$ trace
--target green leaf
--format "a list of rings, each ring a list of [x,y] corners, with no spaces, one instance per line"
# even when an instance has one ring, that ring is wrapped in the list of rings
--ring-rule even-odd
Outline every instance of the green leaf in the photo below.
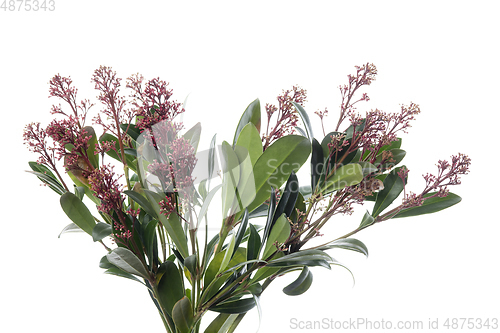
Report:
[[[222,271],[220,268],[223,260],[226,255],[227,249],[216,254],[208,266],[205,272],[204,281],[204,285],[207,286],[215,279],[218,273]],[[226,266],[233,267],[242,262],[246,261],[246,248],[237,248],[233,257]]]
[[[234,233],[233,233],[226,250],[222,261],[219,267],[219,269],[218,273],[224,271],[232,257],[235,248],[236,238]]]
[[[302,266],[321,266],[330,269],[330,264],[333,260],[329,255],[320,250],[303,250],[305,251],[296,252],[285,256],[281,258],[270,260],[266,266],[267,267],[279,267]]]
[[[337,248],[345,249],[361,253],[368,257],[368,250],[365,244],[362,242],[356,239],[352,238],[343,238],[345,239],[341,239],[334,241],[328,245],[324,246],[318,249],[324,250],[328,249]]]
[[[144,285],[146,285],[142,281],[133,275],[129,273],[125,272],[117,267],[112,267],[108,269],[103,273],[108,274],[123,277],[140,283]]]
[[[372,164],[368,162],[363,162],[363,161],[361,162],[357,162],[361,167],[362,168],[363,178],[370,174],[371,173],[375,172],[379,169]]]
[[[325,185],[321,191],[322,193],[334,191],[342,189],[348,186],[352,186],[357,184],[361,182],[363,178],[362,168],[360,164],[352,163],[354,164],[350,164],[344,165],[337,169],[333,175],[327,179]]]
[[[236,142],[236,146],[240,146],[246,148],[249,154],[252,165],[254,165],[258,158],[262,155],[263,151],[262,142],[260,137],[259,132],[253,123],[247,123],[242,130],[239,135]]]
[[[210,191],[205,199],[198,215],[198,226],[206,214],[210,205],[211,202],[215,194],[222,186],[222,184],[220,184],[218,185]]]
[[[233,207],[237,206],[239,197],[236,192],[240,179],[240,169],[239,165],[240,163],[238,157],[230,145],[224,140],[221,147],[222,156],[223,183],[222,192],[223,214],[224,219],[230,211],[230,215],[236,213],[232,211]]]
[[[143,196],[137,192],[130,190],[125,190],[124,193],[137,203],[143,208],[145,212],[152,216],[152,217],[157,218],[157,216],[156,212],[153,207],[147,199]]]
[[[37,162],[28,162],[29,165],[33,172],[27,171],[29,173],[35,174],[40,180],[49,186],[53,190],[60,195],[65,194],[66,190],[63,186],[50,170],[49,168],[42,164],[38,164]]]
[[[255,227],[251,224],[249,224],[250,235],[249,238],[247,246],[247,260],[252,260],[257,259],[258,253],[261,246],[261,241],[260,236],[257,231]]]
[[[234,248],[238,248],[242,241],[244,236],[247,229],[248,222],[249,218],[248,210],[245,209],[237,234],[236,233]],[[231,258],[232,258],[234,254],[234,250],[232,254],[231,253]]]
[[[310,271],[307,266],[304,266],[302,271],[298,278],[293,282],[283,289],[283,292],[288,295],[291,296],[301,295],[302,294],[308,290],[312,283],[313,279],[312,273]]]
[[[104,133],[99,139],[99,143],[114,141],[116,150],[120,153],[120,148],[118,140],[116,137],[108,133]],[[126,162],[130,169],[136,173],[137,173],[137,163],[135,157],[129,154],[125,154],[125,158]],[[114,150],[109,150],[106,154],[115,159],[121,162],[121,158],[118,155]]]
[[[177,214],[173,213],[168,218],[160,212],[160,207],[158,202],[163,199],[162,196],[152,191],[144,189],[144,191],[159,220],[163,225],[167,231],[171,239],[177,247],[178,250],[184,258],[188,256],[188,249],[186,236],[184,230]]]
[[[210,186],[210,181],[213,176],[214,171],[215,151],[216,137],[216,133],[212,138],[209,150],[208,163],[208,174],[207,187],[207,191],[209,190]]]
[[[90,126],[86,126],[81,129],[86,131],[85,137],[91,136],[91,137],[88,142],[89,147],[86,152],[88,158],[90,162],[95,169],[99,168],[99,155],[95,154],[96,150],[96,145],[98,142],[96,134],[94,129]]]
[[[253,201],[248,207],[249,212],[251,212],[265,201],[271,195],[271,187],[278,188],[287,180],[292,171],[297,172],[309,156],[311,149],[311,144],[307,139],[301,136],[293,135],[288,135],[279,139],[269,146],[259,158],[255,164],[253,172],[255,179],[255,185],[256,195]]]
[[[192,327],[194,323],[194,319],[192,307],[190,300],[185,296],[176,303],[173,308],[172,313],[172,318],[176,326],[177,332],[182,333],[190,333]]]
[[[194,125],[191,129],[184,133],[183,137],[187,140],[188,140],[191,145],[194,149],[195,153],[197,151],[200,139],[201,133],[201,124],[199,121],[198,123]]]
[[[285,242],[289,238],[291,230],[290,224],[284,213],[276,221],[272,228],[268,238],[266,244],[262,257],[264,260],[270,256],[270,255],[277,250],[275,243],[281,244]]]
[[[125,132],[135,141],[137,141],[137,140],[141,133],[140,134],[140,129],[139,129],[133,124],[120,124],[120,126],[121,130]]]
[[[383,181],[384,189],[378,192],[375,204],[371,215],[375,218],[383,212],[400,194],[403,191],[405,184],[399,176],[398,171],[405,166],[402,166],[391,171],[388,175]]]
[[[70,192],[65,192],[60,198],[60,203],[63,210],[70,219],[83,230],[90,235],[92,235],[92,231],[96,223],[92,215],[89,210],[81,200],[77,196]]]
[[[251,123],[254,125],[258,132],[260,132],[261,122],[261,110],[259,98],[250,103],[242,115],[238,124],[233,141],[233,146],[235,146],[239,136],[244,127],[249,123]]]
[[[323,149],[320,143],[315,139],[313,139],[312,143],[311,166],[311,184],[312,192],[314,192],[322,174],[324,165],[324,158]]]
[[[137,256],[133,252],[126,248],[122,247],[118,247],[106,255],[106,257],[110,263],[128,273],[139,276],[145,279],[149,279],[149,274]]]
[[[294,105],[302,119],[303,122],[306,129],[309,140],[312,141],[314,137],[311,124],[308,116],[307,113],[301,105],[295,102],[292,102],[293,106]]]
[[[170,316],[172,316],[172,310],[177,302],[185,296],[182,278],[180,274],[177,266],[171,261],[167,261],[163,262],[158,270],[158,275],[162,275],[158,283],[158,295],[160,303]]]
[[[461,197],[457,195],[450,192],[447,196],[443,198],[439,197],[435,197],[426,199],[422,205],[401,210],[398,214],[397,214],[392,218],[398,218],[416,216],[426,214],[434,213],[439,211],[450,207],[460,202],[461,201]],[[431,196],[436,194],[438,192],[433,192],[425,195],[424,194],[424,198]]]
[[[61,231],[58,237],[59,238],[60,238],[62,234],[73,232],[83,232],[83,230],[74,223],[70,223]]]
[[[364,215],[362,220],[358,228],[363,228],[369,226],[373,224],[375,220],[373,216],[368,213],[370,212],[366,211],[365,215]]]
[[[235,314],[220,313],[209,325],[204,332],[205,333],[226,333],[228,329],[237,317],[239,315]]]
[[[230,301],[218,304],[209,308],[209,310],[220,313],[235,314],[248,312],[250,310],[256,305],[254,298],[248,298],[246,299],[241,299],[233,301]]]
[[[385,170],[390,168],[398,164],[402,161],[406,154],[406,151],[398,148],[394,148],[396,149],[391,149],[386,151],[392,153],[392,157],[389,159],[395,161],[387,161],[381,164],[382,160],[383,154],[378,155],[374,163],[375,166],[382,170]]]
[[[93,239],[94,242],[99,241],[108,236],[112,233],[112,228],[109,224],[100,222],[95,225],[95,226],[92,231],[92,235]]]
[[[288,179],[284,189],[283,193],[280,198],[279,202],[274,213],[273,224],[283,213],[286,217],[290,217],[294,211],[295,206],[297,199],[299,195],[299,184],[298,179],[294,171],[292,171]]]

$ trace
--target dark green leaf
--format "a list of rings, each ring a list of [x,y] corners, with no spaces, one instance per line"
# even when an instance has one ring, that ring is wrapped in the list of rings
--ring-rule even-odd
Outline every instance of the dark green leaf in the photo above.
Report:
[[[299,187],[298,178],[293,170],[286,183],[285,188],[277,206],[274,214],[273,223],[284,213],[286,217],[290,217],[294,210],[295,204],[297,200],[299,193]]]
[[[234,248],[237,249],[241,243],[242,240],[247,228],[249,217],[248,211],[249,210],[245,209],[237,234],[235,240]],[[231,258],[234,256],[234,251],[233,254],[232,253]]]
[[[300,115],[306,129],[309,140],[312,141],[314,137],[311,124],[308,116],[307,113],[303,107],[299,104],[295,102],[292,102],[292,103],[295,107]]]
[[[133,124],[120,124],[120,126],[121,130],[125,132],[135,141],[137,141],[137,140],[141,133],[140,134],[140,129],[139,129]]]
[[[308,290],[312,283],[313,279],[312,273],[310,271],[307,266],[304,266],[302,271],[298,278],[293,282],[283,289],[283,292],[288,295],[291,296],[301,295],[302,294]]]
[[[383,154],[378,155],[374,163],[375,166],[382,170],[386,170],[391,168],[398,164],[402,161],[406,154],[406,151],[403,150],[398,148],[394,148],[396,149],[387,150],[387,152],[391,152],[392,156],[389,160],[390,161],[383,161]]]
[[[320,143],[315,139],[313,139],[312,143],[311,166],[311,187],[313,192],[314,192],[317,184],[323,171],[324,163],[324,158],[323,149]]]
[[[426,214],[434,213],[439,211],[450,207],[460,202],[461,201],[461,197],[457,195],[450,192],[447,196],[443,198],[437,197],[426,199],[422,205],[414,207],[401,210],[398,214],[392,218],[398,218],[416,216]],[[434,192],[424,195],[424,198],[437,194]]]
[[[112,229],[110,225],[106,223],[98,222],[95,226],[92,231],[92,235],[93,239],[94,242],[99,241],[108,236],[112,233]]]
[[[257,231],[255,227],[251,224],[249,224],[250,236],[248,241],[247,250],[247,260],[252,260],[257,259],[258,253],[261,246],[261,241],[260,236]]]
[[[172,313],[172,318],[175,324],[178,333],[190,333],[194,322],[193,312],[191,303],[189,299],[185,296],[176,303],[173,308]]]
[[[254,298],[250,298],[246,299],[243,299],[221,303],[211,307],[208,309],[215,312],[231,314],[243,313],[247,312],[253,308],[256,304]]]
[[[366,256],[368,256],[368,250],[365,244],[358,240],[353,238],[343,238],[345,239],[340,239],[318,249],[324,250],[328,249],[337,248],[345,249],[361,253],[365,255]]]
[[[330,256],[322,251],[318,250],[303,250],[305,251],[296,252],[285,256],[280,258],[271,260],[265,267],[279,267],[302,266],[321,266],[330,269],[330,264],[328,264],[334,260]]]
[[[96,224],[96,223],[92,215],[88,209],[85,205],[77,196],[70,192],[65,192],[60,198],[60,203],[63,210],[70,219],[83,230],[90,235],[92,235],[92,230]]]
[[[383,212],[400,194],[403,191],[405,184],[399,176],[398,173],[400,169],[404,167],[404,166],[392,170],[384,180],[384,189],[378,192],[376,201],[371,215],[375,218]]]
[[[250,123],[254,124],[255,128],[260,132],[261,120],[261,111],[259,98],[250,103],[242,115],[238,124],[233,141],[233,146],[235,146],[238,139],[240,133],[247,124]]]
[[[145,279],[149,279],[149,274],[148,272],[139,259],[133,252],[126,248],[122,247],[118,247],[110,252],[106,256],[109,262],[110,263],[128,273],[139,276]]]
[[[158,271],[158,275],[162,274],[160,280],[158,283],[158,293],[160,303],[170,316],[172,316],[172,310],[175,304],[181,299],[185,296],[183,287],[182,278],[180,274],[177,266],[171,261],[168,260],[162,263]]]
[[[118,140],[116,137],[108,133],[104,133],[99,139],[100,144],[101,143],[106,142],[111,142],[111,141],[115,142],[115,146],[116,150],[120,153],[120,148]],[[137,174],[137,164],[135,160],[136,160],[134,156],[127,154],[125,154],[126,163],[132,171],[136,172]],[[106,154],[117,160],[121,162],[121,157],[119,157],[117,153],[113,150],[109,150]]]
[[[143,196],[137,192],[130,190],[125,190],[124,193],[130,197],[130,198],[136,202],[143,208],[145,212],[152,216],[152,217],[157,218],[157,216],[156,212],[153,207],[148,200]]]

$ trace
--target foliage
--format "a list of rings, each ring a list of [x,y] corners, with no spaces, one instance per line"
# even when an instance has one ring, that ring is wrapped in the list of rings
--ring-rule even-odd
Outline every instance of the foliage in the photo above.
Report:
[[[448,186],[460,184],[460,175],[468,173],[470,159],[462,153],[452,157],[450,161],[438,161],[438,175],[425,174],[425,188],[418,194],[407,191],[409,169],[399,165],[407,153],[402,148],[399,133],[406,132],[415,116],[421,111],[417,104],[402,106],[399,113],[386,113],[379,110],[368,111],[363,117],[356,113],[355,103],[369,100],[367,93],[355,100],[358,89],[373,82],[378,71],[373,64],[356,67],[356,74],[348,76],[348,84],[340,87],[342,102],[336,129],[326,134],[324,121],[328,111],[318,111],[323,130],[323,137],[315,137],[309,117],[304,107],[306,91],[295,86],[278,97],[278,106],[266,104],[267,124],[261,127],[261,105],[259,100],[252,101],[242,114],[231,143],[223,141],[217,150],[215,135],[208,151],[197,153],[202,126],[198,124],[183,133],[183,125],[174,119],[184,111],[181,104],[171,100],[172,92],[165,81],[157,79],[146,81],[139,75],[129,77],[126,86],[131,92],[131,101],[121,95],[121,81],[109,67],[101,67],[94,72],[93,81],[104,109],[94,118],[94,124],[103,127],[103,134],[98,138],[94,128],[85,124],[88,111],[94,106],[88,100],[78,101],[71,79],[57,75],[50,81],[50,95],[66,102],[69,112],[59,105],[52,108],[55,119],[45,128],[33,123],[26,126],[24,138],[29,149],[38,154],[38,162],[28,162],[32,173],[59,196],[62,209],[72,221],[62,233],[81,229],[104,246],[106,252],[98,265],[108,273],[142,283],[147,289],[161,317],[167,332],[199,332],[201,319],[208,310],[219,313],[204,332],[233,332],[245,314],[256,306],[260,312],[259,297],[278,276],[300,270],[296,280],[282,289],[286,295],[295,296],[307,292],[313,281],[312,266],[328,268],[340,264],[326,252],[334,247],[369,255],[366,245],[351,236],[372,225],[391,219],[433,213],[454,205],[462,199],[448,190]],[[371,213],[367,210],[360,224],[353,231],[315,246],[307,245],[313,239],[320,239],[322,227],[336,215],[351,214],[355,205],[373,201]],[[219,231],[209,240],[209,222],[214,210],[223,213]],[[307,181],[300,187],[298,173],[308,160],[310,169]],[[72,186],[68,186],[57,165],[61,159]],[[221,161],[222,177],[218,184],[216,165],[217,151]],[[213,207],[212,198],[221,195],[222,207]],[[88,203],[97,205],[96,214],[87,207]],[[123,167],[123,174],[116,175],[115,166]],[[297,128],[300,120],[305,129]],[[116,165],[105,162],[115,159]]]

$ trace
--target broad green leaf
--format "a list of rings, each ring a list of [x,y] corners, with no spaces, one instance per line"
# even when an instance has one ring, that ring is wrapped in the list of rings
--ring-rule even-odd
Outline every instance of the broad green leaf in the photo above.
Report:
[[[261,241],[260,236],[257,231],[255,227],[251,224],[249,224],[250,235],[249,238],[247,248],[247,260],[252,260],[257,259],[258,253],[261,246]]]
[[[175,304],[181,299],[185,296],[182,278],[179,272],[177,265],[171,261],[168,260],[162,263],[158,271],[158,275],[161,275],[157,288],[158,288],[159,299],[160,303],[170,316],[172,316],[172,310]]]
[[[149,273],[143,265],[139,258],[131,251],[129,249],[122,247],[118,247],[106,255],[107,258],[110,263],[128,273],[139,276],[145,279],[149,279]]]
[[[65,192],[60,198],[60,203],[63,210],[70,219],[83,230],[90,235],[92,235],[92,231],[96,223],[92,215],[89,210],[81,200],[77,196],[70,192]]]
[[[61,231],[58,237],[59,238],[60,238],[62,234],[73,232],[83,232],[83,230],[74,223],[70,223]]]
[[[239,135],[243,129],[248,123],[253,123],[258,132],[260,132],[261,122],[261,110],[259,98],[250,103],[242,115],[236,129],[235,134],[233,141],[233,146],[236,145]]]
[[[185,296],[177,302],[174,306],[172,312],[172,318],[176,327],[178,333],[190,333],[194,323],[194,319],[192,307],[190,300]]]
[[[292,171],[297,172],[309,156],[311,149],[311,145],[307,138],[295,135],[288,135],[279,139],[269,146],[259,158],[254,166],[254,171],[256,195],[254,200],[248,207],[249,212],[251,212],[265,201],[270,196],[271,190],[271,186],[278,189],[287,179]]]
[[[264,260],[270,256],[274,252],[277,250],[275,243],[281,244],[285,242],[289,238],[291,230],[290,224],[284,213],[276,221],[272,228],[268,238],[266,244],[262,257]]]
[[[194,125],[191,129],[184,133],[183,137],[192,145],[196,154],[196,150],[197,151],[200,139],[201,133],[201,124],[199,121],[198,123]]]
[[[309,140],[312,141],[314,137],[311,124],[308,116],[307,113],[303,107],[299,104],[295,102],[292,102],[299,114],[300,115],[306,129]]]
[[[109,224],[101,222],[100,222],[95,225],[95,226],[92,231],[92,235],[93,239],[94,242],[99,241],[108,236],[112,233],[112,228]]]
[[[209,308],[209,310],[216,312],[222,313],[235,314],[248,312],[250,310],[256,305],[254,298],[248,298],[246,299],[241,299],[233,301],[230,301],[218,304]]]
[[[146,285],[142,281],[133,275],[129,273],[125,272],[117,267],[112,267],[110,268],[109,268],[103,273],[108,274],[123,277],[140,283],[144,285]]]
[[[143,189],[146,195],[157,216],[167,231],[171,239],[177,247],[178,250],[184,258],[188,256],[188,249],[186,236],[184,230],[177,214],[175,213],[170,214],[169,218],[168,218],[160,212],[160,207],[158,202],[162,199],[160,195],[155,192],[149,190]]]
[[[237,213],[236,220],[240,220],[240,215],[242,214],[244,209],[255,199],[255,178],[253,172],[253,167],[251,159],[249,154],[246,148],[241,146],[236,145],[234,150],[238,158],[239,163],[240,175],[240,180],[236,190],[238,191],[237,196],[239,197],[237,201]]]
[[[145,212],[152,216],[152,217],[157,218],[157,215],[153,207],[147,199],[143,196],[137,192],[130,190],[125,190],[124,193],[130,197],[130,198],[136,202],[143,208]]]
[[[247,123],[240,133],[235,146],[240,146],[246,148],[249,154],[252,165],[253,166],[259,157],[262,155],[263,151],[262,142],[260,137],[259,132],[253,123]]]
[[[368,250],[365,244],[362,242],[356,239],[352,238],[343,238],[345,239],[340,239],[320,248],[318,249],[324,250],[328,249],[337,248],[345,249],[361,253],[365,255],[366,256],[368,256]]]
[[[386,170],[391,168],[398,164],[402,161],[406,154],[406,151],[398,148],[394,149],[386,150],[392,154],[391,161],[387,161],[381,164],[383,158],[383,154],[378,155],[374,163],[375,166],[382,170]]]
[[[439,211],[450,207],[460,202],[461,201],[461,197],[457,195],[450,192],[446,197],[435,197],[426,199],[422,205],[401,210],[398,214],[397,214],[392,218],[398,218],[416,216],[426,214],[434,213]],[[424,198],[437,194],[434,192],[424,195]]]
[[[301,295],[302,294],[308,290],[312,283],[313,279],[312,273],[310,271],[307,266],[304,266],[302,271],[298,278],[293,282],[283,289],[283,292],[288,295],[291,296]]]
[[[363,174],[361,165],[355,163],[351,164],[344,165],[337,169],[334,174],[327,179],[321,193],[334,191],[342,189],[348,186],[352,186],[357,184],[361,182],[363,178]]]
[[[77,187],[83,187],[85,191],[85,193],[96,205],[100,205],[101,204],[100,199],[94,196],[93,192],[90,189],[88,185],[83,183],[76,177],[70,172],[67,173],[67,174],[72,180]]]
[[[403,191],[405,184],[398,174],[399,171],[403,166],[392,170],[384,180],[383,183],[385,188],[379,192],[378,192],[376,201],[371,215],[375,218],[383,212],[400,194]]]
[[[374,223],[375,220],[373,216],[368,213],[370,212],[366,211],[360,224],[358,228],[363,228],[369,226]]]
[[[157,262],[157,258],[158,254],[157,253],[158,249],[156,235],[156,227],[159,221],[155,219],[148,222],[144,229],[143,238],[143,242],[146,254],[149,259],[149,265],[150,269],[153,265],[152,264]]]

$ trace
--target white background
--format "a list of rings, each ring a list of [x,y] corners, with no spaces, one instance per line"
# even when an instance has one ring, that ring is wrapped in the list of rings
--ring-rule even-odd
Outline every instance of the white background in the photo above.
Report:
[[[287,276],[275,281],[261,298],[263,313],[261,332],[297,332],[289,326],[293,317],[301,321],[331,319],[342,321],[363,318],[372,321],[424,321],[439,319],[440,326],[448,318],[500,318],[498,255],[499,216],[496,210],[499,106],[498,6],[496,1],[267,1],[226,2],[158,1],[55,1],[55,12],[0,11],[1,50],[0,55],[0,101],[3,146],[2,150],[1,289],[1,332],[106,332],[116,328],[123,332],[163,330],[162,323],[145,289],[137,283],[104,274],[97,264],[105,250],[84,234],[57,235],[68,222],[53,191],[39,186],[36,178],[26,172],[28,161],[37,159],[22,144],[22,129],[27,122],[39,121],[46,126],[50,120],[50,105],[59,101],[48,100],[48,80],[57,73],[72,77],[82,99],[97,96],[89,79],[99,65],[112,66],[123,79],[138,71],[148,78],[159,77],[169,82],[178,102],[189,96],[185,118],[187,128],[200,120],[206,147],[214,132],[219,140],[232,140],[235,127],[244,108],[257,97],[264,103],[273,103],[280,92],[297,84],[308,90],[307,109],[319,134],[319,123],[314,111],[328,107],[330,130],[336,124],[339,99],[338,85],[346,83],[346,75],[354,71],[354,66],[373,61],[380,73],[376,81],[366,90],[372,101],[359,105],[360,113],[372,108],[397,112],[401,103],[417,102],[423,110],[402,142],[410,175],[409,188],[417,193],[423,186],[421,174],[436,171],[435,162],[462,151],[472,158],[471,174],[463,178],[463,185],[450,189],[464,198],[460,204],[438,214],[384,222],[357,235],[371,250],[368,260],[358,254],[332,251],[331,255],[351,268],[357,282],[353,288],[350,273],[339,267],[313,270],[315,282],[306,294],[294,298],[280,292],[295,276]],[[351,217],[333,219],[324,237],[325,241],[357,227],[368,204]],[[253,310],[242,325],[241,332],[256,332],[258,316]]]

